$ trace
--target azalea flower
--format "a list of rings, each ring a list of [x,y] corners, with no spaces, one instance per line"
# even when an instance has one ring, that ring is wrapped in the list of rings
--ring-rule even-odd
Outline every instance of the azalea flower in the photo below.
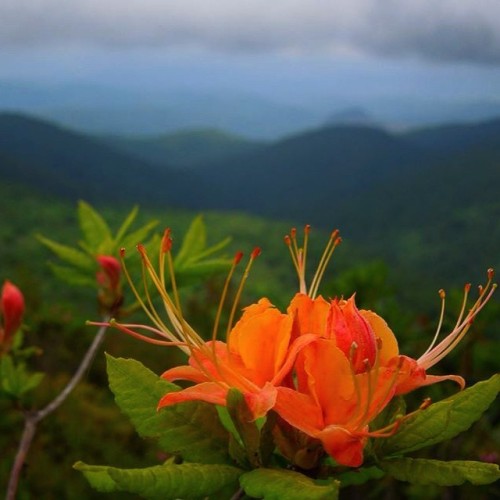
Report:
[[[122,250],[122,265],[137,298],[154,325],[123,324],[113,321],[105,323],[141,340],[159,345],[176,345],[189,355],[189,364],[169,369],[161,376],[169,381],[188,380],[196,384],[180,391],[168,393],[160,400],[158,408],[175,404],[182,401],[197,400],[225,406],[228,389],[235,388],[241,391],[255,419],[265,415],[275,404],[278,387],[290,373],[298,352],[309,343],[317,340],[316,335],[305,335],[298,338],[292,338],[293,316],[279,312],[266,298],[244,309],[241,319],[232,327],[238,302],[251,265],[260,252],[258,248],[252,252],[238,289],[230,314],[225,343],[216,339],[222,310],[232,276],[243,255],[239,251],[235,257],[226,281],[212,333],[212,340],[206,341],[191,327],[183,316],[176,285],[171,254],[172,240],[168,229],[162,240],[158,271],[154,268],[143,245],[137,246],[142,258],[144,275],[149,277],[159,292],[168,318],[168,323],[162,319],[153,304],[146,285],[145,290],[145,301],[134,286],[123,260],[124,254]],[[169,272],[172,295],[166,289],[165,271],[167,267]],[[140,330],[154,334],[157,338],[142,334]],[[91,323],[98,326],[103,323]]]
[[[438,328],[432,344],[422,356],[416,360],[400,355],[397,340],[385,321],[375,313],[357,309],[354,296],[348,299],[327,301],[320,296],[316,298],[318,278],[314,278],[308,295],[305,282],[305,267],[304,258],[307,239],[302,250],[297,247],[294,233],[286,239],[292,250],[292,256],[298,273],[301,292],[293,298],[288,310],[294,317],[294,336],[316,334],[319,340],[306,346],[299,354],[295,364],[296,388],[280,388],[274,410],[288,423],[313,438],[320,440],[324,448],[339,464],[356,467],[362,464],[364,447],[369,437],[386,437],[394,433],[401,421],[397,421],[383,429],[370,430],[370,424],[396,395],[403,394],[422,386],[446,380],[453,380],[463,388],[465,384],[463,378],[456,375],[435,376],[427,375],[426,371],[448,354],[466,334],[474,318],[490,298],[496,287],[492,282],[494,271],[488,270],[488,281],[485,287],[481,287],[479,297],[466,315],[465,311],[470,284],[466,286],[461,312],[454,328],[445,339],[435,346],[443,323],[445,293],[441,291],[442,309]]]
[[[414,359],[400,354],[396,338],[384,319],[373,312],[356,308],[354,295],[346,300],[342,298],[327,300],[318,294],[320,283],[333,253],[341,241],[337,231],[332,232],[309,286],[306,280],[307,243],[310,229],[306,225],[303,246],[298,245],[295,229],[285,238],[299,279],[299,290],[284,313],[279,312],[266,297],[244,309],[241,318],[234,325],[234,319],[243,287],[251,267],[260,250],[254,250],[245,269],[230,312],[225,342],[217,340],[221,313],[233,274],[242,257],[240,253],[236,254],[225,284],[210,340],[206,341],[190,326],[183,316],[175,281],[171,251],[172,241],[168,229],[162,240],[158,271],[152,265],[144,248],[137,246],[142,258],[144,279],[144,300],[134,286],[122,258],[123,268],[135,294],[154,326],[123,324],[111,321],[109,325],[137,338],[160,345],[176,345],[189,355],[188,365],[171,368],[161,376],[169,381],[186,380],[195,384],[185,389],[167,394],[159,400],[159,408],[185,401],[198,400],[224,406],[229,389],[235,388],[242,392],[255,420],[273,410],[280,416],[282,427],[290,426],[312,439],[320,442],[324,450],[339,464],[354,467],[362,465],[364,449],[369,438],[382,438],[394,434],[407,415],[382,428],[371,429],[372,423],[394,397],[422,386],[446,380],[456,381],[463,388],[464,380],[456,375],[430,376],[426,372],[451,351],[466,334],[473,320],[494,292],[493,271],[488,271],[488,282],[480,291],[479,297],[466,313],[470,285],[466,286],[462,308],[455,326],[445,338],[438,343],[445,310],[445,294],[441,290],[442,309],[437,330],[431,345],[421,357]],[[154,306],[148,290],[147,275],[160,293],[168,319],[164,321]],[[170,277],[172,295],[166,290],[165,269]]]
[[[4,353],[8,352],[14,335],[21,325],[23,315],[25,306],[23,295],[19,289],[9,281],[5,281],[3,285],[0,297],[0,312],[2,315],[3,320],[0,326],[0,355]]]

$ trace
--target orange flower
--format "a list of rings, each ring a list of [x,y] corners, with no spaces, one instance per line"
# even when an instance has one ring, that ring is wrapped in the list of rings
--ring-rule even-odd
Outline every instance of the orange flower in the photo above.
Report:
[[[189,380],[197,384],[181,391],[168,393],[160,400],[159,407],[167,406],[178,402],[190,400],[201,400],[221,405],[226,405],[227,391],[231,388],[237,388],[244,394],[247,404],[256,419],[264,415],[276,404],[277,386],[281,385],[291,370],[298,352],[317,337],[311,335],[306,335],[291,342],[293,317],[281,313],[266,299],[262,299],[257,303],[246,308],[240,320],[229,333],[227,343],[220,342],[208,342],[192,349],[188,366],[179,366],[166,371],[162,377],[170,381]]]
[[[275,405],[278,385],[282,384],[291,371],[298,352],[306,345],[318,339],[316,335],[306,335],[294,339],[292,335],[293,317],[279,312],[267,299],[263,299],[245,309],[241,319],[232,327],[238,300],[252,263],[260,252],[259,248],[253,251],[236,294],[236,299],[232,307],[226,334],[227,342],[216,341],[217,333],[222,309],[232,275],[242,257],[241,253],[236,254],[225,285],[212,334],[212,340],[206,341],[196,333],[183,317],[175,282],[171,252],[172,241],[168,229],[162,238],[159,269],[155,270],[144,248],[139,244],[138,249],[142,257],[144,270],[158,290],[163,301],[170,325],[163,321],[151,301],[147,287],[145,289],[146,300],[142,299],[132,282],[122,258],[123,269],[138,299],[154,325],[120,324],[113,320],[107,324],[137,338],[159,345],[176,345],[189,355],[189,365],[176,367],[166,371],[162,377],[168,380],[188,380],[196,384],[183,390],[166,394],[159,402],[158,408],[189,400],[199,400],[224,406],[229,388],[237,388],[242,392],[255,419],[264,415]],[[170,274],[173,296],[167,291],[164,276],[166,265]],[[141,334],[138,330],[144,330],[162,338],[162,340]],[[102,323],[91,323],[98,326]]]
[[[25,307],[23,295],[19,289],[9,281],[5,281],[2,290],[0,298],[0,311],[3,317],[3,323],[0,327],[0,354],[5,353],[9,350],[14,335],[21,325]]]
[[[370,431],[369,424],[386,406],[395,395],[405,393],[422,386],[446,380],[453,380],[463,388],[464,384],[463,378],[455,375],[437,376],[426,375],[426,371],[451,351],[466,334],[474,318],[490,298],[496,287],[492,282],[493,271],[489,269],[487,285],[480,288],[480,296],[466,315],[465,311],[470,284],[466,286],[462,309],[454,329],[445,339],[435,346],[443,320],[445,294],[441,290],[442,310],[438,328],[432,344],[422,357],[416,360],[400,355],[396,338],[384,320],[373,312],[358,310],[353,297],[347,300],[334,300],[329,303],[320,296],[316,297],[320,274],[315,275],[308,294],[305,282],[305,259],[307,236],[307,230],[304,249],[299,249],[295,243],[295,233],[287,239],[298,274],[301,293],[295,296],[287,311],[294,316],[294,334],[298,336],[309,334],[317,335],[319,340],[304,347],[298,355],[295,365],[296,388],[279,388],[274,410],[289,424],[312,437],[320,440],[324,448],[339,464],[356,467],[362,464],[364,447],[369,437],[385,437],[395,432],[400,422],[396,422],[385,428]],[[322,259],[318,272],[322,274],[327,261]]]
[[[307,346],[299,353],[295,366],[296,374],[296,389],[284,388],[279,389],[275,411],[289,424],[312,437],[320,440],[326,452],[342,465],[360,466],[363,459],[363,449],[368,437],[382,437],[391,432],[392,428],[370,432],[368,427],[370,422],[380,413],[395,394],[398,377],[398,366],[388,366],[390,361],[399,354],[396,339],[384,320],[372,312],[357,310],[353,296],[348,300],[333,300],[330,304],[321,297],[314,299],[299,293],[291,302],[289,312],[295,316],[295,333],[299,335],[314,334],[319,337],[318,341]]]

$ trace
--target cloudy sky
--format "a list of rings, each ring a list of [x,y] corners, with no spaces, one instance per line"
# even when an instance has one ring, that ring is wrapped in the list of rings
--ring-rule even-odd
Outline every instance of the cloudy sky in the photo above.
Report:
[[[145,85],[154,81],[159,84],[224,86],[264,92],[289,86],[287,92],[299,94],[301,85],[311,91],[333,85],[339,91],[365,88],[368,81],[373,92],[382,87],[388,93],[395,87],[407,92],[451,93],[491,98],[500,96],[500,0],[257,0],[1,0],[0,5],[0,80],[78,81]]]

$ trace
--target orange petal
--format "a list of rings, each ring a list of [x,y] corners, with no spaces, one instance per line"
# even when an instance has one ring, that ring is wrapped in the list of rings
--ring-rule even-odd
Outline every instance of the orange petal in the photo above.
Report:
[[[254,420],[266,415],[268,411],[274,407],[277,396],[277,391],[276,387],[269,383],[266,383],[262,389],[256,393],[252,392],[244,393],[245,400],[249,408],[253,415]]]
[[[309,396],[289,388],[281,387],[277,387],[277,396],[274,410],[287,422],[292,426],[313,437],[317,435],[323,427],[324,423],[322,415],[321,408],[315,404],[314,400]]]
[[[180,391],[170,392],[161,398],[158,405],[158,409],[166,406],[170,406],[177,403],[188,401],[203,401],[214,404],[225,406],[227,393],[227,388],[222,387],[220,384],[213,382],[205,382],[185,389]]]
[[[269,301],[261,302],[247,309],[241,319],[230,333],[229,344],[231,353],[239,356],[244,366],[254,373],[253,380],[257,385],[261,386],[266,382],[271,380],[283,363],[290,343],[293,317],[280,313],[277,309],[270,307]]]
[[[204,382],[209,380],[207,376],[199,369],[192,366],[184,365],[182,366],[174,367],[164,372],[160,377],[169,381],[184,380],[191,381],[197,383]]]
[[[315,334],[321,336],[325,335],[326,331],[326,321],[330,305],[324,298],[320,296],[313,300],[308,296],[304,294],[296,294],[292,300],[288,308],[288,313],[295,317],[294,324],[294,336],[309,334]]]
[[[304,347],[318,340],[317,336],[313,334],[307,334],[296,338],[288,350],[286,359],[284,363],[279,370],[271,382],[274,385],[279,385],[282,381],[290,372],[298,354]]]
[[[379,362],[381,366],[386,365],[389,360],[394,357],[399,355],[399,350],[397,340],[394,334],[387,324],[385,320],[372,311],[364,310],[360,310],[360,314],[366,319],[372,328],[376,337],[381,340],[381,348],[379,351]]]
[[[322,409],[325,421],[329,423],[343,423],[348,421],[357,400],[349,361],[344,354],[336,345],[334,339],[319,339],[314,343],[309,345],[303,349],[299,360],[296,365],[299,387],[303,391],[307,391]]]
[[[333,457],[338,464],[351,467],[358,467],[362,465],[363,461],[363,450],[367,440],[366,438],[353,434],[343,427],[337,426],[328,426],[315,436],[320,439],[326,452]]]
[[[461,376],[455,375],[445,375],[443,376],[427,375],[425,369],[419,365],[417,361],[411,358],[404,356],[399,356],[400,362],[402,361],[400,373],[396,389],[396,394],[399,395],[405,394],[418,388],[447,380],[455,381],[459,385],[462,390],[465,386],[465,381]],[[395,360],[391,360],[391,364],[393,364]]]

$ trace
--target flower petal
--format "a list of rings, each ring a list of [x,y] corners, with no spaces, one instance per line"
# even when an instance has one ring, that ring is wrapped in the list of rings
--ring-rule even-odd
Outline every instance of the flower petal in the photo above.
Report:
[[[335,459],[335,461],[341,465],[352,467],[359,467],[363,462],[363,451],[367,438],[353,434],[346,429],[340,426],[329,426],[316,435],[321,441],[326,452]]]
[[[276,387],[269,383],[266,383],[260,392],[248,392],[244,394],[245,400],[249,408],[253,415],[254,420],[266,415],[275,405],[277,396],[277,391]]]
[[[231,354],[239,356],[244,366],[253,373],[252,379],[257,385],[262,386],[268,381],[272,379],[283,363],[290,343],[293,318],[289,315],[283,314],[273,307],[267,299],[262,299],[258,303],[246,309],[241,319],[230,333],[228,343]]]
[[[292,426],[298,429],[308,435],[314,437],[320,432],[324,425],[321,409],[310,396],[288,388],[282,387],[277,387],[277,396],[274,410],[282,418]]]
[[[197,383],[205,382],[209,380],[207,376],[199,369],[192,366],[186,365],[174,367],[165,371],[160,377],[169,381],[184,380],[191,381]]]
[[[227,389],[219,384],[214,382],[205,382],[185,389],[180,391],[170,392],[161,398],[158,404],[158,409],[178,403],[188,401],[204,401],[213,404],[225,406],[226,403]]]
[[[326,323],[330,304],[324,298],[320,296],[314,299],[304,294],[296,294],[292,300],[288,308],[288,313],[294,315],[294,336],[309,334],[315,334],[319,336],[324,336],[326,332]]]
[[[385,320],[372,311],[364,310],[360,310],[360,314],[366,319],[372,328],[376,337],[380,339],[382,344],[379,353],[379,364],[382,366],[386,365],[388,361],[399,354],[398,342],[394,334],[387,324]]]

